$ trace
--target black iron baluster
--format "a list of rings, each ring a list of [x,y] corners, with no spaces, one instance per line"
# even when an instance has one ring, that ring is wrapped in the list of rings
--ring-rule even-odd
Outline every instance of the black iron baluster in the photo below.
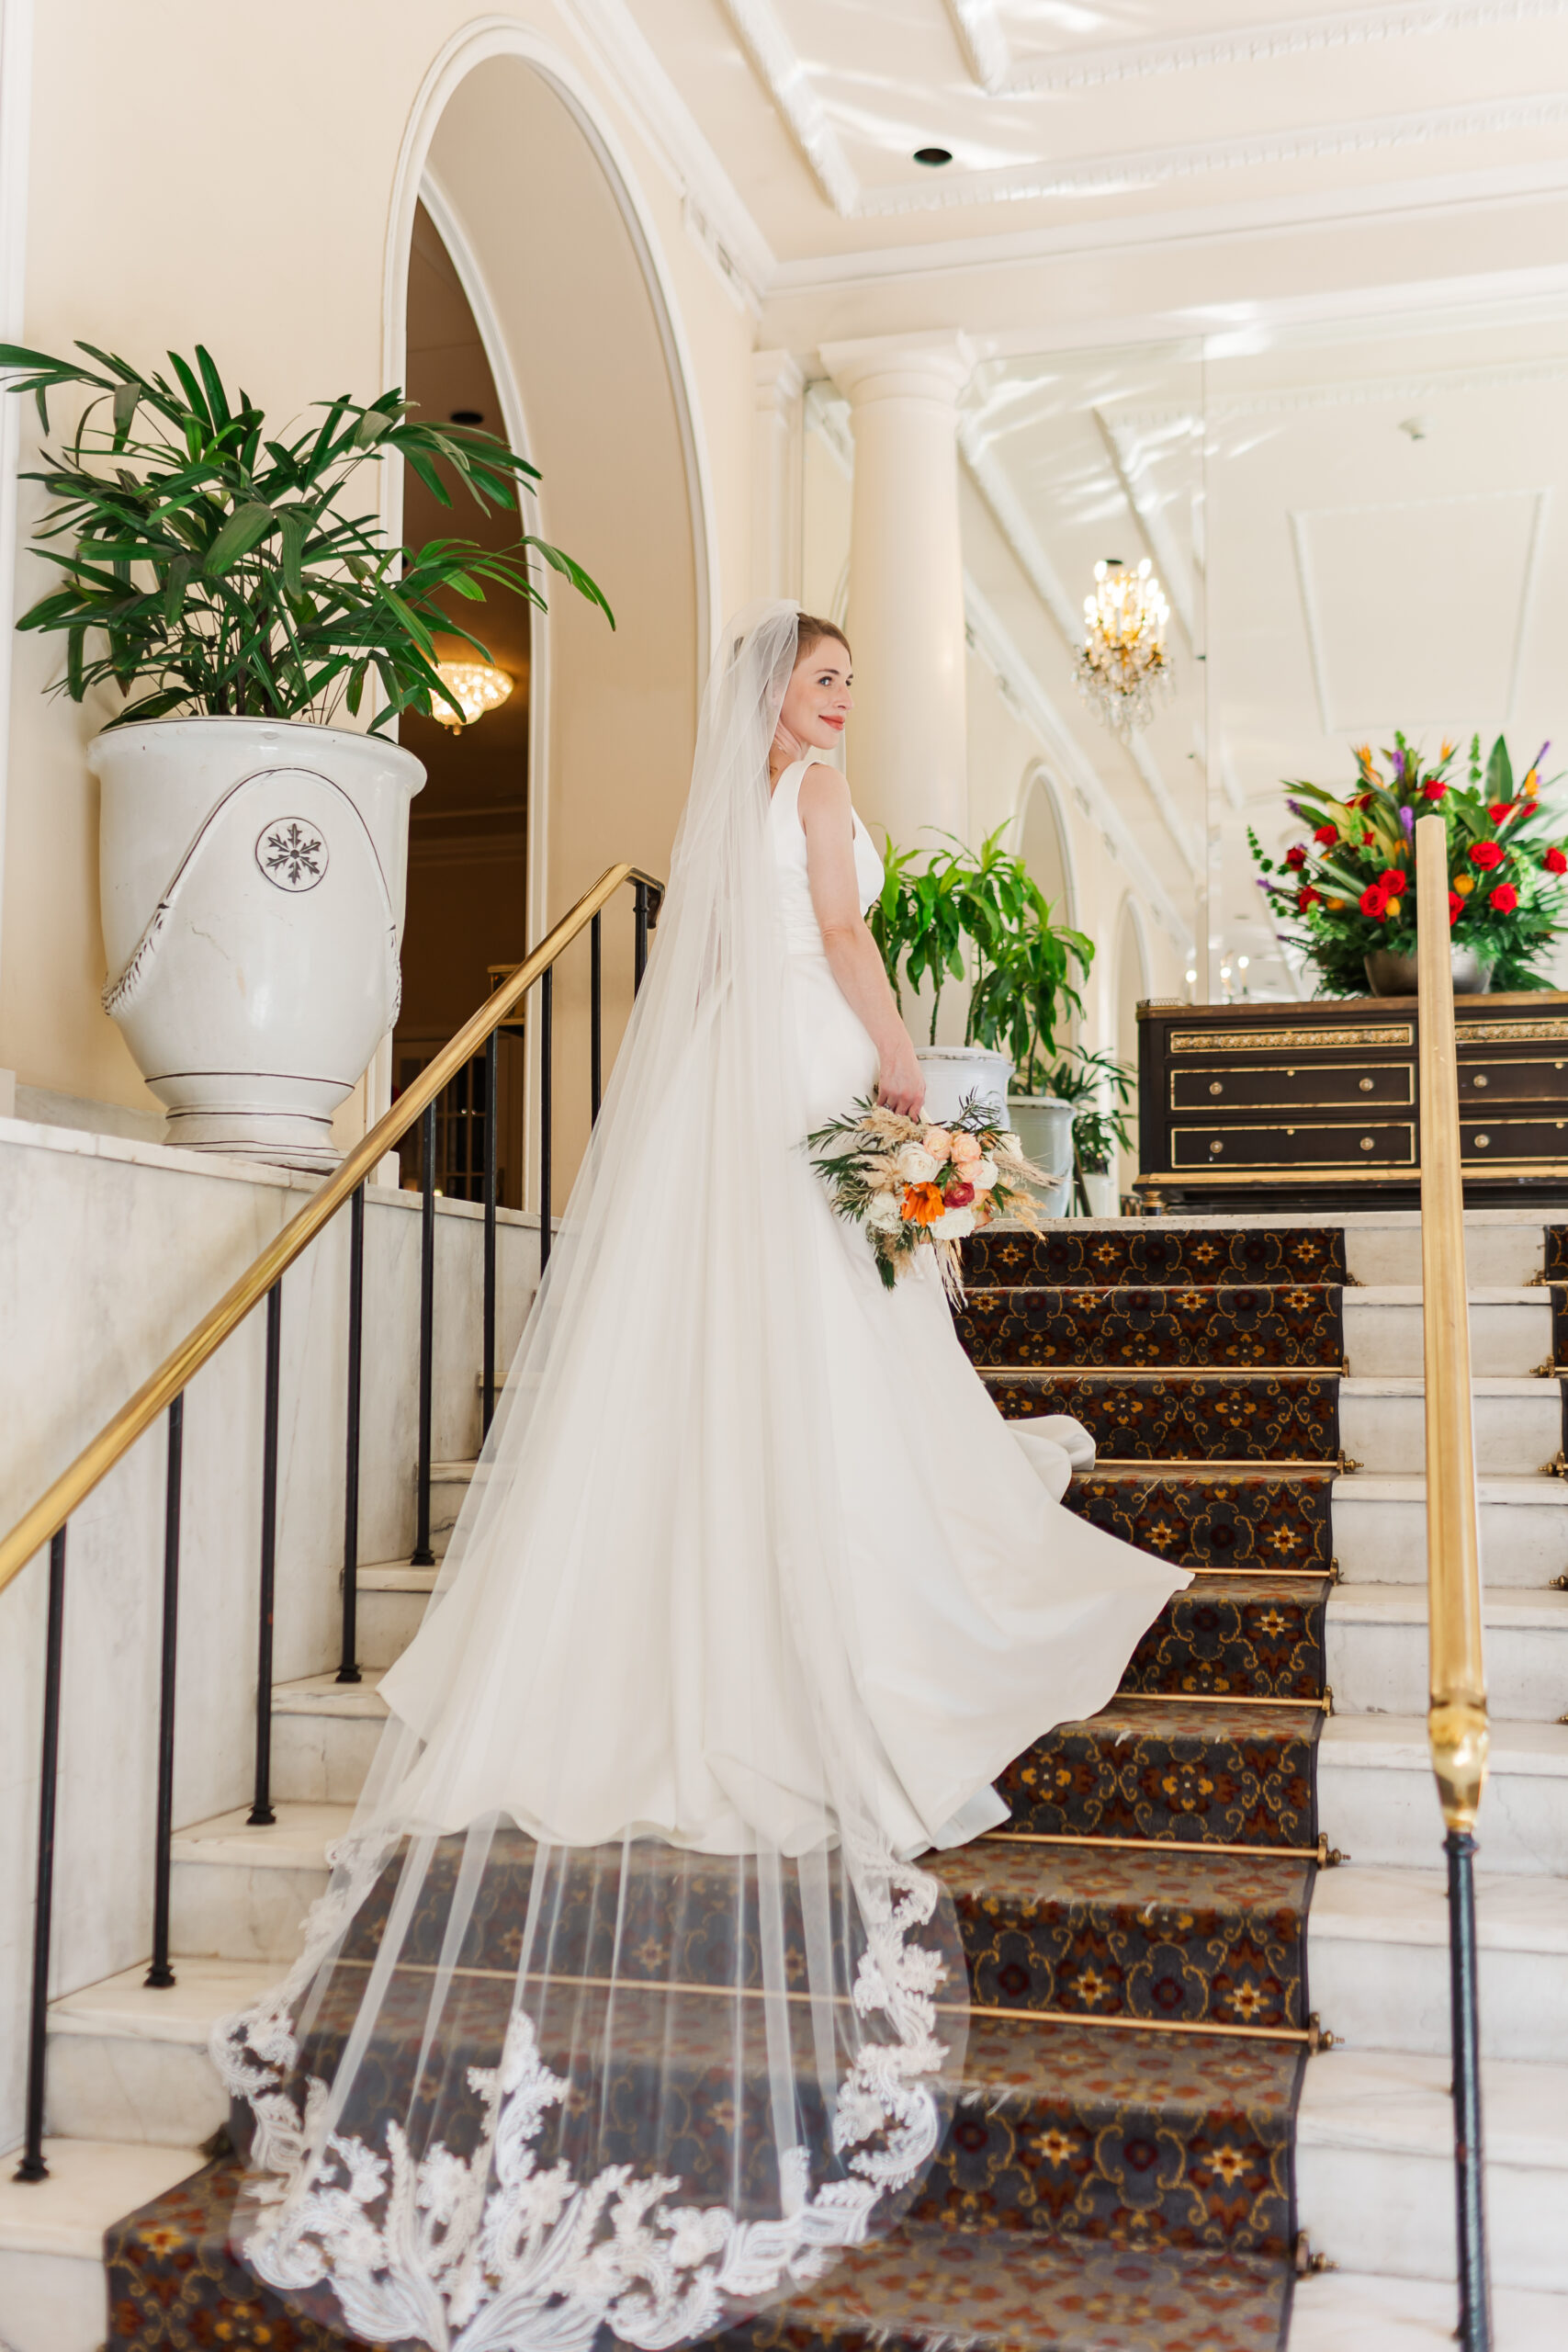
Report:
[[[497,1141],[499,1046],[498,1033],[492,1028],[485,1050],[483,1285],[482,1374],[482,1435],[488,1435],[494,1410],[496,1356],[496,1279]]]
[[[177,1657],[177,1627],[183,1455],[183,1392],[171,1402],[168,1418],[157,1798],[156,1804],[152,1962],[144,1983],[148,1988],[167,1989],[176,1983],[169,1958],[172,1830]]]
[[[433,1102],[423,1113],[423,1136],[419,1396],[416,1544],[411,1559],[413,1566],[433,1566],[435,1560],[431,1545],[431,1507],[434,1238],[434,1191],[436,1122],[435,1105]]]
[[[32,1984],[31,1987],[24,2151],[14,2178],[19,2182],[39,2182],[50,2177],[43,2154],[45,2079],[61,1700],[66,1533],[63,1528],[51,1538],[45,1661]]]
[[[602,943],[601,914],[597,911],[591,920],[591,1118],[595,1123],[601,1107],[603,1085],[602,1023]]]
[[[1485,2228],[1478,2018],[1477,1952],[1472,1865],[1476,1841],[1470,1832],[1450,1828],[1445,1840],[1448,1865],[1450,1960],[1452,2087],[1455,2132],[1459,2303],[1458,2340],[1464,2352],[1489,2352],[1493,2341]]]
[[[635,923],[634,990],[640,989],[647,965],[649,922],[649,896],[648,885],[638,880],[634,887]]]
[[[270,1800],[275,1588],[276,1575],[281,1300],[281,1275],[267,1294],[266,1306],[261,1560],[254,1797],[248,1826],[271,1826],[276,1818]]]
[[[547,967],[540,978],[540,1137],[541,1163],[539,1205],[540,1228],[539,1259],[541,1278],[548,1261],[551,1246],[552,1095],[553,967]]]
[[[352,1195],[350,1205],[350,1254],[347,1343],[344,1523],[340,1664],[336,1678],[338,1683],[355,1684],[363,1679],[356,1662],[357,1565],[358,1561],[365,1212],[365,1189],[362,1183]]]

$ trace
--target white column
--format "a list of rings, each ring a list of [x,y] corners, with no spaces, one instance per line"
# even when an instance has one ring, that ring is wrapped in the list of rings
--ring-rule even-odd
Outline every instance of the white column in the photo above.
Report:
[[[855,709],[847,762],[860,810],[905,847],[927,826],[966,835],[968,813],[965,722],[965,645],[956,444],[957,400],[972,370],[972,355],[961,335],[882,338],[823,346],[821,362],[851,403],[855,449],[847,629],[853,648]]]
[[[804,374],[789,351],[771,350],[753,354],[754,387],[752,501],[752,592],[758,598],[799,597],[801,569],[801,471]]]

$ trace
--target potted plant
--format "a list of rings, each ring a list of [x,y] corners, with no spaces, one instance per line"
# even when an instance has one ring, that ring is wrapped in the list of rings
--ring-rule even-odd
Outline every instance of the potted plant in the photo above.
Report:
[[[1133,1095],[1135,1076],[1132,1069],[1106,1052],[1074,1045],[1041,1075],[1044,1094],[1072,1108],[1072,1173],[1086,1214],[1109,1216],[1116,1214],[1117,1191],[1111,1164],[1115,1149],[1132,1148],[1125,1114]],[[1017,1129],[1029,1098],[1015,1095],[1010,1103]],[[1020,1076],[1032,1080],[1033,1061]]]
[[[1001,1111],[1021,1137],[1025,1156],[1056,1176],[1053,1203],[1071,1174],[1071,1113],[1025,1084],[1021,1093],[1012,1091],[1012,1072],[1054,1051],[1055,1027],[1065,1010],[1082,1010],[1069,974],[1074,962],[1086,974],[1095,951],[1083,933],[1053,924],[1050,907],[1022,861],[1001,846],[1004,823],[973,852],[949,835],[936,851],[888,850],[884,889],[868,920],[902,1002],[902,983],[931,985],[930,1043],[918,1050],[927,1079],[929,1116],[953,1118],[970,1094]],[[967,980],[964,1045],[939,1047],[936,1035],[944,983]]]
[[[320,1170],[334,1163],[329,1122],[397,1016],[409,802],[424,780],[421,763],[382,732],[402,709],[459,708],[437,673],[434,628],[489,653],[440,600],[483,601],[487,584],[543,603],[530,568],[536,556],[607,613],[603,594],[569,556],[530,536],[499,553],[456,537],[411,551],[387,542],[375,517],[347,511],[344,497],[361,468],[400,455],[447,505],[443,467],[482,507],[513,508],[536,471],[491,434],[415,422],[397,390],[366,404],[340,395],[306,426],[273,431],[248,394],[231,395],[207,351],[170,358],[171,375],[147,374],[87,344],[68,360],[0,344],[9,390],[34,392],[46,433],[50,393],[80,387],[91,396],[71,435],[31,473],[51,502],[34,541],[62,577],[17,625],[66,639],[61,691],[79,703],[100,687],[121,698],[87,755],[101,786],[100,899],[109,974],[103,999],[181,1144]],[[367,732],[332,726],[340,708],[357,716],[373,695]]]
[[[1254,832],[1248,836],[1264,890],[1277,910],[1295,919],[1288,938],[1316,969],[1323,993],[1335,997],[1416,993],[1416,899],[1413,835],[1417,817],[1437,811],[1445,817],[1453,985],[1460,993],[1549,988],[1540,966],[1563,931],[1562,878],[1568,872],[1568,840],[1541,804],[1540,752],[1517,788],[1506,741],[1499,735],[1483,769],[1478,736],[1472,741],[1467,782],[1452,775],[1456,746],[1446,741],[1430,769],[1403,735],[1397,733],[1383,775],[1367,745],[1356,751],[1359,789],[1342,797],[1309,784],[1291,784],[1289,808],[1314,832],[1276,861],[1264,855]]]

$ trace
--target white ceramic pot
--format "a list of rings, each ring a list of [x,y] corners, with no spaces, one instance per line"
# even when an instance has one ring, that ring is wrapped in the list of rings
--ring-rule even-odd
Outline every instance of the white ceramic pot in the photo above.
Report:
[[[1120,1196],[1117,1180],[1112,1171],[1092,1172],[1085,1171],[1084,1182],[1089,1203],[1089,1215],[1095,1218],[1116,1218],[1120,1213]]]
[[[1003,1053],[979,1047],[921,1046],[915,1049],[925,1078],[927,1090],[922,1115],[929,1122],[942,1124],[956,1117],[968,1096],[976,1096],[983,1106],[1005,1122],[1008,1083],[1011,1073],[1010,1058]]]
[[[100,899],[109,978],[103,996],[149,1086],[169,1111],[168,1142],[313,1170],[336,1165],[329,1123],[398,1015],[410,801],[425,779],[417,758],[383,739],[295,722],[197,716],[126,726],[97,737],[87,756],[101,785]]]
[[[1052,1216],[1066,1216],[1070,1209],[1072,1190],[1074,1105],[1051,1097],[1014,1095],[1008,1099],[1009,1124],[1019,1137],[1024,1157],[1046,1171],[1051,1181],[1048,1186],[1033,1188],[1043,1208]]]

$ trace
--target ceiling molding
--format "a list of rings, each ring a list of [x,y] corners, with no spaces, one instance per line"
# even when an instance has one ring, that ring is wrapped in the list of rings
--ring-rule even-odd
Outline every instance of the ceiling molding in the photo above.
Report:
[[[1354,9],[1166,40],[1120,42],[1097,48],[1071,49],[1021,62],[1013,62],[995,0],[948,0],[966,62],[976,83],[993,96],[1068,93],[1182,73],[1276,62],[1328,51],[1356,48],[1394,40],[1467,32],[1568,15],[1568,0],[1401,0],[1401,4]]]
[[[810,79],[809,70],[795,48],[771,0],[724,0],[725,11],[763,86],[829,205],[843,218],[857,209],[860,185]]]
[[[728,287],[754,311],[776,273],[776,259],[761,231],[625,0],[557,0],[562,13],[571,24],[669,182],[682,198],[685,227]]]
[[[1168,526],[1162,510],[1141,485],[1145,453],[1138,447],[1131,419],[1120,414],[1114,419],[1097,403],[1091,412],[1105,451],[1145,548],[1162,582],[1190,652],[1196,652],[1199,641],[1191,570]],[[1188,424],[1200,467],[1204,417],[1190,410],[1179,413],[1175,422]]]
[[[966,571],[964,581],[965,618],[976,647],[1008,689],[1011,702],[1046,752],[1056,760],[1072,783],[1076,796],[1185,958],[1193,953],[1192,922],[1175,904],[1099,773],[1062,719],[1053,701],[984,594]]]
[[[994,203],[1118,195],[1204,175],[1429,144],[1441,139],[1458,141],[1557,126],[1568,120],[1568,93],[1548,92],[1341,122],[1090,156],[1071,163],[1033,163],[951,177],[905,181],[861,194],[850,209],[855,218],[890,218]]]

